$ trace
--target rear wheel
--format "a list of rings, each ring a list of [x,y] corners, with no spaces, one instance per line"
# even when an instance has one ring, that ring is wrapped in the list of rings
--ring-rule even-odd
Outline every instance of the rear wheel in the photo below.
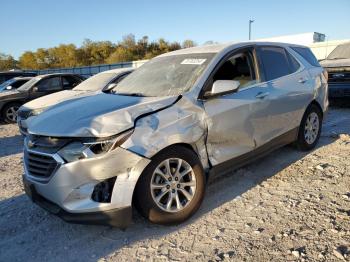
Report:
[[[20,104],[16,103],[11,103],[4,106],[2,112],[2,116],[3,120],[7,123],[15,123],[17,120],[17,112],[20,106]]]
[[[165,224],[175,224],[183,222],[196,212],[200,206],[204,196],[205,188],[205,175],[200,162],[196,154],[187,148],[179,146],[174,146],[165,151],[160,153],[153,158],[151,163],[146,168],[141,176],[136,188],[136,205],[142,215],[154,223]]]
[[[299,128],[298,139],[296,142],[298,148],[304,151],[313,149],[316,145],[319,139],[321,133],[322,123],[322,114],[320,110],[317,106],[313,104],[309,106],[304,115]]]

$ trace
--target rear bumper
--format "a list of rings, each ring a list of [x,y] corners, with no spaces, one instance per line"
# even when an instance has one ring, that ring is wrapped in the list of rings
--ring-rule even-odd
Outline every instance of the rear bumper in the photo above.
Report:
[[[350,83],[338,83],[340,84],[334,83],[329,83],[329,88],[328,95],[329,93],[329,98],[343,98],[350,97]]]
[[[37,192],[34,184],[29,181],[23,175],[23,182],[25,191],[28,197],[35,203],[50,213],[55,215],[59,217],[65,221],[72,223],[86,224],[101,225],[108,225],[117,227],[122,228],[126,228],[130,224],[132,216],[132,210],[131,206],[109,210],[96,212],[74,213],[69,212],[63,209],[54,203],[44,197]]]

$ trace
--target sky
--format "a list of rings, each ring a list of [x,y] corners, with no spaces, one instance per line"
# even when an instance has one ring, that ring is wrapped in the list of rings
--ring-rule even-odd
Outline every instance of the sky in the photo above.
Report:
[[[117,42],[125,35],[132,33],[138,38],[147,35],[151,41],[163,38],[169,41],[176,41],[181,42],[186,39],[193,39],[198,45],[210,41],[218,42],[243,41],[248,40],[248,19],[256,20],[252,25],[252,39],[309,32],[317,32],[324,33],[329,40],[344,39],[350,39],[350,0],[221,0],[174,0],[170,1],[166,0],[60,0],[0,0],[1,11],[0,20],[0,52],[11,55],[17,58],[25,51],[34,51],[38,48],[47,48],[63,44],[73,43],[79,47],[86,38],[96,41],[108,41]]]

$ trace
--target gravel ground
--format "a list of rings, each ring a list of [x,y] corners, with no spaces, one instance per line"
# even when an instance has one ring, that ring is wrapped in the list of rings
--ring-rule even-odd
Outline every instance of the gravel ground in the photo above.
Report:
[[[194,217],[182,225],[167,227],[150,224],[137,214],[134,215],[134,223],[124,231],[114,228],[102,226],[89,226],[69,224],[50,214],[33,204],[23,193],[21,178],[23,172],[21,156],[22,140],[15,125],[0,125],[0,261],[132,261],[136,260],[167,261],[220,261],[224,260],[241,261],[350,261],[350,108],[332,108],[327,118],[318,147],[310,153],[299,152],[289,145],[235,172],[214,180],[209,186],[202,207]]]

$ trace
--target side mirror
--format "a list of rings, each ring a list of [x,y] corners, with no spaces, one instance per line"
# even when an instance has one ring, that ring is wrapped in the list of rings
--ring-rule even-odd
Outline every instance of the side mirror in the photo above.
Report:
[[[234,92],[237,91],[240,85],[240,83],[239,81],[231,80],[218,80],[214,82],[211,92],[210,91],[209,95],[216,95]]]
[[[7,85],[6,90],[11,90],[12,88],[12,86],[8,86]]]
[[[116,83],[112,83],[108,85],[105,89],[105,91],[108,91],[116,87],[118,85]]]
[[[36,86],[34,87],[33,87],[32,91],[34,92],[38,92],[39,90],[40,89]]]

